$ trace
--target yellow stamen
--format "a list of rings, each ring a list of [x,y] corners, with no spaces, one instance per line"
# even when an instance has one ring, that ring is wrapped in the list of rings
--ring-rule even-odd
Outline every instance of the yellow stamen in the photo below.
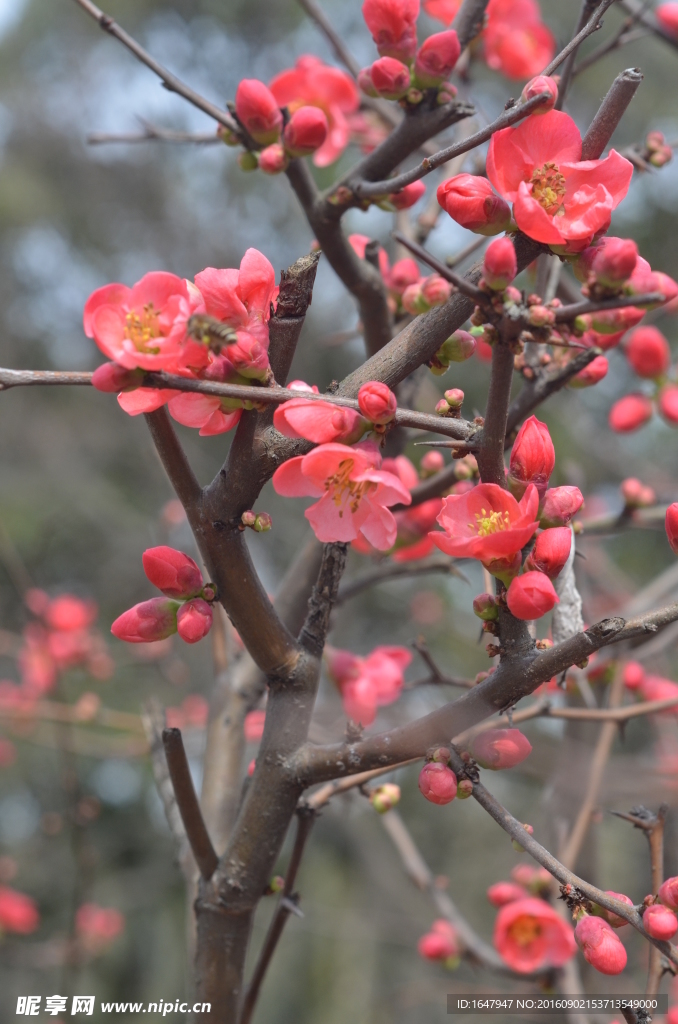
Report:
[[[555,163],[547,162],[540,168],[534,170],[531,180],[533,185],[532,196],[545,210],[549,214],[554,216],[563,204],[566,191],[565,179]]]
[[[469,528],[476,531],[478,536],[486,536],[510,528],[511,525],[509,513],[496,511],[489,513],[483,507],[480,513],[475,514],[476,523],[468,523]]]
[[[131,340],[138,351],[151,352],[159,351],[158,347],[149,347],[148,342],[160,336],[160,331],[158,314],[155,310],[153,304],[150,303],[143,307],[142,313],[131,311],[126,315],[125,338]]]
[[[509,937],[519,946],[524,947],[530,944],[538,938],[541,934],[541,923],[534,917],[525,916],[519,918],[512,924],[508,930]]]
[[[346,491],[350,497],[350,513],[356,513],[363,497],[372,490],[376,490],[376,484],[370,481],[358,482],[349,480],[354,466],[354,459],[346,459],[339,463],[337,472],[326,479],[325,484],[326,491],[333,491],[332,498],[337,507],[344,502]],[[338,514],[343,517],[343,510]]]

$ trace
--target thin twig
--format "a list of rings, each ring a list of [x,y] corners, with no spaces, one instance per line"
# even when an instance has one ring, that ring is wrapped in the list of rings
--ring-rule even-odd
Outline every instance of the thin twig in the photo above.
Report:
[[[115,38],[134,54],[137,59],[155,73],[162,81],[165,88],[172,92],[176,93],[240,137],[241,131],[240,127],[227,111],[220,108],[196,92],[174,75],[158,62],[132,37],[127,33],[110,17],[89,0],[74,0],[78,5],[97,21],[101,29]]]
[[[560,307],[555,310],[555,319],[556,323],[566,322],[584,314],[600,312],[633,306],[641,306],[665,302],[665,296],[659,292],[630,296],[619,296],[612,299],[595,302],[587,300],[570,305]]]
[[[191,848],[202,877],[206,880],[210,880],[218,865],[218,859],[205,825],[193,783],[180,730],[176,728],[167,728],[163,730],[162,737],[169,772],[177,803]]]
[[[340,605],[369,589],[374,586],[394,579],[407,578],[438,573],[463,578],[466,583],[468,580],[452,561],[434,562],[420,564],[402,563],[390,563],[374,572],[344,585],[340,590],[335,604]]]
[[[437,272],[442,277],[455,286],[458,291],[479,303],[489,303],[490,300],[486,292],[464,278],[454,273],[448,266],[437,259],[423,247],[398,231],[393,231],[392,237],[426,264]]]
[[[551,76],[556,69],[561,65],[572,52],[576,52],[583,41],[602,27],[601,17],[616,0],[602,0],[587,23],[546,67],[542,70],[541,75],[547,76]]]

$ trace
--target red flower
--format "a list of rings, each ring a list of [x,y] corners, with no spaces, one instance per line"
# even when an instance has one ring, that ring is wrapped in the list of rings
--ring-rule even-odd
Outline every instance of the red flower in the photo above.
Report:
[[[318,539],[324,542],[355,540],[360,532],[378,550],[388,550],[396,539],[396,521],[387,506],[399,503],[410,505],[411,497],[398,478],[390,473],[380,471],[381,457],[375,447],[367,443],[354,447],[331,443],[321,445],[306,455],[293,458],[279,467],[273,475],[273,485],[277,493],[290,497],[314,496],[321,499],[304,512]]]
[[[611,429],[616,432],[630,432],[640,428],[653,416],[653,402],[645,395],[638,393],[634,393],[626,396],[616,402],[611,408],[608,421]]]
[[[654,13],[662,29],[671,35],[678,36],[678,2],[668,2],[657,7]]]
[[[490,68],[500,71],[509,78],[520,80],[537,75],[550,61],[555,51],[555,40],[549,29],[542,23],[540,9],[536,0],[489,0],[487,25],[483,35],[485,60]]]
[[[44,612],[44,617],[47,624],[51,629],[62,631],[85,630],[93,623],[97,615],[97,605],[92,601],[85,601],[69,594],[63,594],[49,602]]]
[[[456,64],[461,52],[461,46],[455,29],[429,36],[416,53],[414,72],[418,84],[424,88],[436,87],[444,81],[452,71]]]
[[[627,193],[633,172],[633,165],[613,149],[604,160],[581,161],[581,136],[573,119],[561,111],[552,110],[546,114],[528,118],[516,126],[497,131],[491,138],[487,160],[487,176],[499,193],[514,204],[513,214],[519,227],[532,238],[551,245],[566,246],[568,242],[589,243],[593,236],[609,226],[611,213]]]
[[[644,326],[632,331],[625,346],[625,352],[627,359],[638,376],[651,379],[663,376],[670,367],[671,359],[671,352],[667,341],[663,334],[654,326]]]
[[[674,425],[678,424],[678,387],[674,384],[669,384],[661,389],[658,400],[659,410],[664,419],[670,424]]]
[[[202,573],[194,560],[184,553],[167,546],[160,546],[143,551],[142,560],[144,571],[150,582],[169,598],[188,598],[196,596],[202,589],[204,584]]]
[[[678,502],[673,502],[667,509],[665,520],[665,525],[667,537],[670,545],[673,551],[678,555]]]
[[[478,734],[473,740],[471,746],[471,753],[474,759],[483,767],[493,770],[511,768],[519,764],[528,757],[532,750],[530,742],[519,729],[488,729]]]
[[[510,208],[504,200],[495,194],[486,178],[470,174],[462,173],[447,180],[438,187],[437,198],[439,205],[460,225],[476,233],[487,235],[494,235],[503,231],[508,227],[511,217]]]
[[[39,914],[36,903],[32,898],[9,887],[0,884],[0,930],[22,934],[28,934],[36,930],[39,924]]]
[[[326,140],[314,154],[313,161],[317,166],[324,167],[334,162],[350,142],[350,126],[346,116],[356,111],[360,102],[360,96],[353,79],[348,73],[325,64],[317,57],[305,54],[296,61],[294,68],[283,71],[270,82],[270,89],[280,107],[286,106],[292,114],[302,106],[318,106],[326,116],[329,128]]]
[[[643,914],[643,924],[648,934],[654,938],[664,940],[668,940],[673,937],[678,929],[678,920],[672,910],[667,907],[660,904],[656,904],[646,908]]]
[[[558,97],[558,87],[557,83],[553,78],[543,75],[538,75],[530,80],[525,86],[521,94],[521,101],[526,102],[542,94],[548,94],[549,98],[532,111],[534,113],[546,113],[554,107]]]
[[[397,408],[397,398],[387,385],[378,381],[370,381],[360,387],[358,395],[358,401],[361,412],[371,422],[378,425],[385,425],[394,419]]]
[[[238,118],[252,138],[261,145],[268,145],[277,141],[283,127],[283,117],[276,98],[264,83],[255,79],[245,79],[240,82],[237,88],[235,100],[235,107]]]
[[[575,929],[575,939],[588,963],[601,973],[609,975],[615,975],[621,973],[626,966],[627,956],[625,948],[608,922],[601,918],[588,915],[584,915],[579,921]]]
[[[552,609],[559,600],[552,583],[544,573],[536,571],[528,571],[512,580],[506,595],[507,605],[512,615],[519,619],[528,621],[540,618]]]
[[[537,537],[535,545],[525,564],[526,569],[538,571],[545,574],[551,579],[556,578],[564,567],[570,555],[572,542],[572,533],[570,527],[558,527],[545,530]]]
[[[419,12],[419,0],[364,0],[362,11],[364,19],[381,56],[390,56],[408,62],[415,54],[417,46],[416,23]]]
[[[572,929],[548,903],[538,898],[526,898],[511,902],[501,908],[496,918],[493,941],[496,948],[506,963],[518,973],[529,973],[551,967],[560,967],[576,953],[576,946]]]
[[[444,805],[454,800],[457,794],[457,779],[455,774],[448,765],[438,762],[426,762],[419,773],[418,786],[420,791],[428,801],[438,805]]]
[[[313,106],[303,106],[296,110],[285,127],[283,140],[286,151],[294,158],[304,157],[312,154],[324,144],[329,130],[328,120],[325,114],[320,108]]]
[[[340,442],[350,444],[358,441],[369,426],[357,410],[334,405],[328,402],[295,398],[290,401],[283,403],[276,408],[273,421],[275,428],[287,437],[304,438],[318,444]],[[300,382],[296,381],[287,387],[298,391]]]
[[[445,533],[433,532],[431,536],[438,547],[446,553],[458,557],[469,557],[488,562],[517,554],[537,530],[538,493],[535,487],[529,483],[522,499],[519,503],[509,492],[494,484],[479,484],[466,494],[445,497],[443,507],[437,520]]]
[[[460,950],[457,935],[452,925],[446,919],[439,919],[433,922],[430,932],[421,937],[418,943],[418,952],[423,958],[436,961],[444,961],[459,956]]]
[[[327,645],[325,649],[328,671],[341,692],[346,716],[366,726],[373,724],[379,706],[386,706],[398,700],[404,684],[404,673],[412,658],[411,652],[405,648],[396,646],[378,646],[364,659],[347,651],[338,650]]]
[[[509,486],[513,494],[518,498],[523,494],[528,483],[534,483],[541,497],[545,492],[555,465],[555,452],[547,425],[538,420],[535,416],[531,416],[523,423],[512,447],[508,479]]]

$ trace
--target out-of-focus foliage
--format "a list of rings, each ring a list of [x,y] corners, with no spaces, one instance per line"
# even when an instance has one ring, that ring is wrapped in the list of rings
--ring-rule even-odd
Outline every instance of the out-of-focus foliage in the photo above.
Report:
[[[191,277],[205,266],[236,266],[247,246],[261,248],[279,271],[309,249],[311,234],[284,179],[243,174],[225,146],[172,146],[161,143],[89,147],[88,131],[133,132],[138,116],[168,127],[210,132],[210,120],[161,88],[152,74],[103,33],[69,0],[3,0],[0,10],[0,360],[6,367],[92,368],[101,360],[81,329],[81,308],[90,291],[111,279],[131,283],[151,268]],[[16,765],[0,770],[0,855],[19,865],[11,884],[37,898],[43,920],[35,936],[0,943],[0,998],[4,1018],[22,993],[72,992],[126,1000],[174,999],[187,992],[185,893],[146,758],[117,758],[110,733],[102,734],[96,757],[71,755],[69,729],[48,724],[16,734],[1,722],[20,752]],[[27,621],[9,566],[13,546],[34,583],[52,593],[68,590],[97,600],[104,634],[116,614],[152,593],[140,567],[143,548],[166,541],[194,554],[188,527],[168,524],[161,511],[172,495],[142,419],[125,416],[112,398],[86,388],[23,389],[0,394],[0,638],[5,638],[0,677],[17,678],[10,642]],[[362,797],[352,795],[324,811],[299,878],[305,917],[291,921],[263,993],[261,1022],[443,1022],[446,992],[505,984],[464,967],[453,977],[416,957],[416,943],[435,915],[427,897],[412,888],[376,815]],[[292,0],[114,0],[108,10],[162,61],[217,103],[233,98],[240,77],[270,77],[310,50],[331,61],[327,45]],[[631,439],[610,434],[605,422],[611,402],[631,388],[631,373],[620,352],[612,352],[610,375],[593,390],[561,394],[545,411],[559,458],[553,484],[578,484],[590,503],[615,503],[620,479],[637,475],[665,500],[676,500],[676,434],[658,421]],[[394,582],[366,592],[337,611],[332,643],[364,654],[377,643],[406,643],[424,633],[438,661],[454,674],[472,676],[489,665],[471,613],[471,598],[484,587],[475,565],[466,567],[471,583],[439,577]],[[449,877],[450,894],[488,939],[494,916],[483,891],[519,860],[508,840],[472,801],[439,809],[418,797],[414,773],[403,772],[401,810],[436,873]],[[569,109],[585,128],[616,72],[637,64],[647,76],[614,140],[618,148],[640,140],[649,128],[678,136],[675,108],[676,52],[649,37],[605,58],[576,81]],[[560,799],[576,801],[581,781],[571,770],[580,743],[595,743],[595,728],[568,738],[555,722],[526,727],[535,752],[510,778],[493,779],[494,791],[543,838],[556,844]],[[136,712],[152,694],[166,705],[179,705],[189,692],[209,696],[212,674],[209,640],[150,664],[111,639],[117,669],[112,679],[97,683],[74,670],[60,683],[59,700],[95,689],[107,707]],[[578,574],[589,621],[618,608],[667,564],[668,548],[660,531],[635,532],[604,543],[582,540]],[[323,387],[362,361],[360,339],[332,346],[333,335],[356,326],[356,312],[329,268],[323,262],[292,374]],[[655,174],[637,176],[613,223],[613,232],[633,237],[652,266],[678,278],[675,226],[678,209],[678,168],[675,162]],[[593,882],[641,899],[650,886],[643,836],[607,816],[598,824],[581,865]],[[676,799],[651,773],[652,727],[636,721],[616,747],[602,804],[623,809],[644,800]],[[78,971],[55,965],[54,944],[67,935],[74,907],[89,900],[124,911],[128,926],[109,952]],[[283,502],[267,486],[257,506],[273,514],[273,532],[249,538],[258,569],[271,592],[308,531],[298,502]],[[464,387],[468,410],[482,410],[488,369],[473,359],[437,380],[421,370],[417,404],[429,411],[445,387]],[[325,7],[359,60],[374,58],[357,0],[333,1]],[[205,439],[178,428],[201,482],[210,479],[222,463],[230,435]],[[467,87],[490,117],[516,88],[475,63]],[[426,712],[449,696],[427,686],[382,712],[381,724]],[[448,256],[470,239],[445,216],[428,240],[434,253]],[[377,210],[348,215],[347,227],[388,241],[391,217]],[[543,0],[544,17],[560,39],[568,38],[578,5]],[[318,710],[323,729],[342,734],[340,699],[325,681]],[[623,985],[642,984],[646,950],[634,936],[629,941],[631,971]],[[614,11],[585,53],[616,29],[621,15]],[[660,322],[676,352],[676,318]],[[678,665],[664,654],[653,667],[667,675]],[[354,577],[369,566],[352,553],[349,572]],[[199,775],[200,742],[190,748]],[[255,948],[269,915],[263,906]],[[425,675],[421,662],[409,671],[412,679]],[[669,848],[667,868],[678,869]],[[417,463],[422,448],[407,449]]]

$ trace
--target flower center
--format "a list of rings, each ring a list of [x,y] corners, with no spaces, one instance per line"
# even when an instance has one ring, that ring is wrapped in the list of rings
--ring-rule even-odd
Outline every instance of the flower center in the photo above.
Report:
[[[149,351],[148,347],[149,341],[160,336],[159,316],[151,302],[144,306],[141,313],[135,310],[126,313],[126,323],[124,333],[126,339],[131,340],[138,351]],[[155,346],[151,351],[160,351]]]
[[[541,924],[535,917],[527,916],[519,918],[512,924],[508,930],[510,938],[519,946],[524,947],[535,941],[541,934]]]
[[[376,485],[372,481],[356,482],[349,479],[354,466],[354,459],[347,459],[340,462],[336,473],[329,476],[325,482],[325,489],[331,492],[334,503],[338,506],[348,499],[350,503],[350,511],[353,515],[357,511],[363,497],[371,491],[376,489]],[[339,516],[343,517],[343,510],[339,510]]]
[[[547,162],[541,167],[534,170],[531,180],[533,186],[532,196],[544,209],[549,215],[554,215],[563,204],[566,190],[564,177],[560,172],[557,165],[551,162]]]
[[[483,507],[480,513],[475,514],[476,524],[470,523],[468,524],[471,529],[476,531],[478,536],[486,536],[510,528],[511,523],[509,513],[496,511],[488,513]]]

